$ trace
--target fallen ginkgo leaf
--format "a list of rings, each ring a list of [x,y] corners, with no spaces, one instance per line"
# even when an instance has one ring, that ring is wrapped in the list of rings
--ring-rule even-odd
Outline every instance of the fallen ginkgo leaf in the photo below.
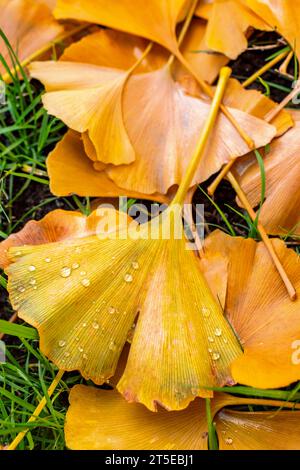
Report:
[[[270,234],[286,236],[298,236],[300,233],[300,218],[299,205],[300,201],[299,186],[300,164],[300,147],[299,143],[300,129],[300,112],[296,110],[290,112],[295,122],[295,127],[290,130],[283,136],[273,141],[270,147],[270,151],[264,156],[264,163],[266,178],[266,199],[260,211],[260,220]],[[243,189],[247,195],[253,207],[259,205],[261,194],[261,176],[258,164],[254,156],[250,155],[235,164],[235,172]]]
[[[208,450],[208,427],[204,400],[195,400],[186,410],[178,412],[168,412],[160,408],[155,415],[138,404],[128,405],[122,397],[115,391],[105,391],[81,385],[77,385],[72,389],[69,397],[70,403],[66,418],[65,433],[67,447],[72,450]],[[300,407],[292,403],[248,398],[241,398],[218,393],[211,402],[212,408],[212,417],[215,423],[220,450],[300,450],[300,411],[271,411],[277,406],[293,408]],[[236,411],[233,407],[247,405],[266,406],[273,407],[268,411]]]
[[[230,237],[217,230],[206,239],[204,248],[207,262],[218,253],[228,259],[229,264],[227,294],[225,312],[228,320],[236,332],[245,352],[233,363],[231,368],[234,379],[240,383],[265,389],[285,387],[300,379],[300,367],[297,358],[297,345],[300,339],[299,297],[293,302],[287,297],[285,288],[280,279],[263,243],[248,239]],[[297,253],[285,246],[284,242],[278,239],[273,239],[272,243],[283,263],[284,268],[294,285],[298,294],[300,290],[300,278],[299,259]]]
[[[58,37],[65,29],[53,18],[50,10],[45,1],[41,0],[37,0],[33,2],[29,0],[0,0],[0,28],[6,36],[11,46],[16,53],[20,62],[39,50],[43,46]],[[1,38],[0,43],[0,53],[10,68],[14,67],[13,66],[7,46]],[[0,73],[5,73],[6,69],[0,61]]]

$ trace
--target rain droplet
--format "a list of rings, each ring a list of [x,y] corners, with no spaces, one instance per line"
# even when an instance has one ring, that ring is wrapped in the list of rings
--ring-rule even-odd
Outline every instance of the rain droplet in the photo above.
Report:
[[[70,357],[71,353],[70,355],[70,352],[65,352],[64,355],[66,358]]]
[[[99,324],[97,322],[93,322],[92,325],[92,327],[96,330],[100,329],[99,328]]]
[[[87,288],[88,287],[90,286],[90,280],[86,278],[87,279],[83,279],[82,281],[82,285]]]
[[[84,350],[83,347],[79,346],[78,349],[78,350],[81,354]]]
[[[214,338],[210,336],[209,335],[208,340],[211,344],[212,343],[214,342]]]
[[[49,257],[48,256],[45,260],[46,263],[50,263],[51,262],[51,258]]]
[[[77,342],[79,342],[79,337],[76,337],[75,340]]]
[[[204,317],[208,318],[210,315],[210,311],[207,307],[203,307],[202,309],[202,313]]]
[[[87,360],[88,358],[87,354],[83,354],[83,356],[82,356],[84,360]]]
[[[87,323],[85,322],[81,325],[85,328],[87,325]]]
[[[214,351],[210,348],[209,347],[208,351],[210,354]]]
[[[63,278],[67,278],[70,277],[71,273],[71,268],[67,267],[63,267],[61,270],[61,275]]]
[[[216,337],[220,337],[222,334],[222,330],[219,328],[218,327],[215,331],[215,335]]]
[[[126,274],[124,277],[125,282],[128,283],[132,283],[133,281],[133,276],[130,274]]]
[[[32,265],[28,267],[28,271],[31,272],[32,272],[36,271],[36,267]]]
[[[116,308],[112,306],[108,307],[108,312],[109,314],[113,314],[116,313]]]
[[[64,340],[60,340],[58,344],[60,345],[58,346],[62,348],[66,345],[66,341]]]
[[[16,257],[18,257],[22,256],[22,252],[21,251],[17,251],[15,254]]]
[[[220,358],[220,354],[218,352],[214,352],[212,355],[212,359],[215,361],[218,361]]]
[[[228,343],[228,339],[225,337],[224,336],[223,340],[226,345]]]
[[[132,267],[134,270],[138,270],[139,268],[139,263],[137,262],[132,262]]]
[[[23,293],[27,290],[26,289],[24,286],[20,286],[18,289],[18,292]]]
[[[73,269],[75,270],[79,268],[80,267],[79,263],[73,263],[72,268]]]
[[[226,437],[225,442],[227,445],[232,445],[233,443],[233,439],[231,438],[227,438]]]
[[[112,351],[116,351],[117,348],[115,342],[111,341],[110,345],[109,346],[109,350]]]
[[[86,276],[87,272],[86,274],[86,271],[81,271],[80,274],[80,276]]]
[[[30,285],[32,286],[36,285],[37,282],[36,279],[31,279],[29,282]]]

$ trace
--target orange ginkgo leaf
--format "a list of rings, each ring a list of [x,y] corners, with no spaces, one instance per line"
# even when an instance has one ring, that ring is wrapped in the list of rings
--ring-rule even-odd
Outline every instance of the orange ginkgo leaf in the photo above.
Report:
[[[205,37],[205,41],[208,48],[219,52],[232,59],[236,59],[248,46],[247,33],[250,27],[261,30],[267,30],[271,29],[264,17],[256,14],[248,8],[244,0],[207,0],[203,2],[200,2],[196,14],[207,19],[208,21]]]
[[[262,242],[258,243],[251,239],[233,238],[217,230],[206,239],[205,250],[207,259],[219,253],[228,258],[229,264],[227,295],[225,310],[228,319],[239,337],[244,349],[244,353],[232,366],[233,376],[237,382],[260,388],[277,388],[286,386],[300,379],[300,362],[297,358],[297,349],[300,345],[300,324],[299,309],[300,301],[299,296],[294,303],[290,301]],[[287,249],[283,241],[274,238],[273,245],[283,263],[284,268],[293,282],[298,294],[300,290],[300,272],[298,255],[293,250]]]
[[[153,0],[149,3],[142,0],[120,0],[116,1],[98,0],[96,2],[93,0],[58,0],[55,12],[56,18],[61,19],[71,18],[99,24],[115,29],[150,39],[164,46],[173,52],[177,52],[178,49],[175,29],[177,22],[183,20],[191,1],[189,0]]]
[[[228,84],[223,102],[228,106],[239,109],[261,119],[265,119],[268,113],[276,108],[277,104],[269,98],[264,95],[259,91],[250,89],[246,90],[236,79],[231,79]],[[294,125],[294,120],[292,115],[289,111],[284,109],[279,112],[271,122],[272,125],[276,127],[278,136],[282,135]]]
[[[288,41],[290,45],[296,52],[299,60],[300,56],[300,0],[294,0],[290,1],[286,0],[243,0],[246,5],[257,15],[261,17],[271,28],[276,30]]]
[[[105,391],[81,385],[77,385],[72,389],[69,397],[70,403],[66,418],[65,429],[65,435],[67,447],[72,450],[208,450],[208,428],[204,400],[196,400],[186,410],[178,412],[168,412],[162,409],[153,414],[138,404],[129,405],[114,391]],[[216,394],[215,398],[211,401],[212,411],[221,450],[300,450],[300,411],[276,411],[252,412],[231,410],[230,406],[252,405],[265,406],[285,406],[292,408],[293,404],[268,400],[246,399],[223,394]]]
[[[136,199],[150,199],[150,200],[168,204],[174,195],[174,189],[171,188],[168,194],[164,195],[157,193],[147,194],[122,188],[116,185],[107,175],[104,171],[97,171],[94,167],[92,155],[90,153],[90,159],[86,154],[83,140],[79,134],[73,131],[68,131],[62,140],[57,144],[55,148],[49,155],[47,159],[47,167],[50,180],[50,188],[52,193],[58,196],[68,196],[72,194],[88,197],[105,197],[107,198],[125,196]],[[89,140],[86,140],[86,145],[90,144]]]
[[[63,27],[54,19],[48,6],[43,0],[37,0],[33,2],[29,0],[0,0],[0,29],[2,29],[21,62],[34,53],[41,49],[41,47],[58,37],[63,31]],[[0,40],[0,53],[11,68],[12,66],[8,50],[3,40]],[[0,72],[2,73],[6,71],[2,63],[0,63]]]
[[[51,63],[47,62],[32,64],[31,71],[33,76],[42,80],[48,91],[44,97],[44,103],[48,111],[63,120],[72,128],[80,132],[86,131],[86,127],[83,123],[91,120],[91,113],[78,98],[78,93],[83,97],[91,98],[91,109],[97,108],[98,116],[90,122],[89,135],[101,166],[96,162],[95,168],[103,171],[103,162],[107,163],[107,159],[102,157],[106,146],[112,155],[115,164],[125,158],[124,154],[113,152],[117,145],[122,145],[122,138],[126,132],[125,142],[129,140],[135,152],[135,161],[129,165],[111,165],[105,170],[110,178],[119,186],[129,190],[149,194],[157,193],[166,194],[171,187],[180,183],[199,134],[209,111],[209,102],[187,95],[179,83],[174,81],[171,68],[168,64],[156,69],[163,56],[161,51],[152,51],[141,71],[146,71],[154,60],[151,72],[136,74],[127,82],[123,96],[123,115],[119,112],[117,121],[115,117],[116,109],[113,105],[110,122],[101,126],[101,133],[98,129],[103,120],[100,114],[104,103],[94,98],[95,88],[99,76],[106,74],[127,74],[118,67],[124,66],[126,54],[131,60],[133,54],[127,54],[128,49],[132,48],[134,43],[131,37],[124,50],[119,35],[100,33],[89,37],[72,46],[63,58],[67,58],[68,62]],[[248,147],[225,116],[220,115],[208,150],[204,156],[194,180],[193,184],[203,181],[216,172],[229,160],[231,155],[239,156],[248,153]],[[272,140],[276,132],[274,127],[252,116],[237,109],[231,109],[233,115],[254,141],[257,147],[265,145]],[[115,49],[120,51],[112,61],[113,69],[99,66],[104,47],[98,44],[108,35],[113,57]],[[119,139],[113,139],[113,146],[108,146],[111,138],[110,128],[117,126],[120,121],[124,122],[125,129]],[[87,64],[79,63],[88,47],[94,50]],[[107,146],[103,145],[102,133],[108,136]],[[86,148],[91,158],[95,161],[95,154]],[[108,60],[105,52],[103,60],[106,67]],[[129,62],[128,67],[133,64]]]
[[[100,229],[101,222],[104,216],[96,210],[89,216],[87,217],[78,212],[73,212],[62,210],[56,210],[46,215],[41,221],[29,221],[22,230],[15,234],[13,234],[0,244],[0,268],[4,269],[8,267],[10,263],[8,256],[8,250],[12,247],[17,247],[39,245],[66,240],[80,238],[95,235]],[[129,220],[127,214],[118,212],[118,218],[112,217],[111,221],[111,228],[125,226]],[[45,262],[50,263],[52,259],[48,258]]]
[[[195,18],[192,22],[188,32],[182,44],[181,49],[183,55],[192,67],[196,74],[203,80],[209,83],[213,83],[216,79],[219,73],[220,69],[228,63],[229,59],[224,55],[211,50],[207,46],[205,42],[206,23],[201,18]]]
[[[187,156],[191,154],[209,110],[209,103],[201,99],[185,94],[179,83],[174,82],[170,68],[166,66],[156,71],[133,76],[126,88],[124,95],[124,121],[130,138],[136,151],[136,160],[129,166],[112,167],[107,169],[107,173],[118,185],[147,193],[155,192],[166,193],[171,186],[180,183],[188,163]],[[217,122],[208,147],[201,161],[192,185],[202,182],[218,171],[234,155],[239,156],[248,153],[248,147],[228,120],[224,115],[220,115]],[[252,116],[237,109],[230,108],[231,113],[254,141],[257,147],[259,140],[270,141],[274,135],[274,127]]]
[[[159,47],[155,48],[155,52],[143,61],[143,54],[147,46],[146,41],[126,34],[107,30],[103,30],[84,38],[67,49],[59,62],[37,62],[30,65],[31,76],[42,80],[48,92],[44,97],[43,101],[47,110],[61,119],[72,129],[79,132],[87,133],[95,149],[95,160],[116,165],[131,163],[135,158],[135,152],[123,123],[123,98],[124,88],[128,79],[135,68],[142,62],[139,70],[151,70],[163,62],[164,54]]]
[[[270,150],[264,157],[264,162],[266,177],[266,199],[262,207],[260,214],[260,219],[269,233],[276,235],[285,235],[295,236],[300,235],[300,216],[299,209],[300,199],[299,188],[300,166],[300,147],[299,143],[300,123],[300,111],[290,111],[295,122],[295,127],[281,137],[272,142]],[[235,165],[235,171],[241,185],[248,197],[253,207],[259,204],[261,196],[261,176],[258,164],[254,156],[251,154]]]

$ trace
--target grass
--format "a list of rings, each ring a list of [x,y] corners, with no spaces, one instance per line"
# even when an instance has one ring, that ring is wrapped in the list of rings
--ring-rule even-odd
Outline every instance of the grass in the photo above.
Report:
[[[61,138],[66,129],[62,122],[48,115],[43,108],[41,100],[43,91],[38,83],[29,81],[16,56],[1,31],[1,37],[8,47],[12,62],[21,69],[19,75],[11,75],[11,83],[6,86],[6,102],[0,109],[0,241],[22,227],[26,221],[32,218],[40,218],[47,212],[58,207],[81,211],[85,216],[91,212],[91,202],[89,198],[56,198],[50,192],[45,160],[48,153]],[[5,445],[11,442],[21,430],[30,429],[18,449],[60,450],[66,448],[63,431],[66,411],[68,406],[68,393],[72,385],[85,382],[78,373],[66,373],[60,382],[52,398],[47,400],[47,405],[39,418],[28,426],[28,421],[42,397],[47,395],[47,390],[57,373],[57,369],[39,350],[38,334],[35,329],[22,324],[13,325],[2,318],[9,318],[13,313],[7,302],[6,279],[4,273],[0,273],[0,333],[5,333],[6,353],[6,363],[0,365],[0,444]],[[235,237],[242,231],[244,236],[258,239],[256,224],[252,222],[247,214],[232,203],[223,205],[231,216],[235,215],[234,223],[217,201],[209,197],[203,188],[200,188],[202,194],[219,216],[220,223],[209,222],[210,227],[217,227]],[[261,390],[248,387],[227,387],[213,390],[242,395],[287,400],[300,401],[300,383],[290,389],[284,390]],[[215,450],[218,446],[209,399],[206,403],[210,448]],[[262,176],[261,204],[265,196],[265,175],[261,156],[257,154]],[[278,85],[263,79],[263,88],[269,94]],[[129,199],[123,209],[128,210],[136,200]],[[8,67],[0,56],[0,60],[8,72]],[[279,85],[283,91],[289,92],[291,90]]]

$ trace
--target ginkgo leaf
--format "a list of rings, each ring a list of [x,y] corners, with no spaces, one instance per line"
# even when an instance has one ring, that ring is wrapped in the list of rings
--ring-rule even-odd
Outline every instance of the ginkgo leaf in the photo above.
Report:
[[[206,2],[200,2],[196,14],[209,20],[208,21],[205,39],[208,48],[221,53],[232,59],[236,59],[248,46],[247,33],[250,27],[261,30],[267,30],[271,29],[264,16],[259,16],[249,9],[244,0],[214,0]]]
[[[285,235],[296,236],[300,234],[300,215],[299,210],[300,198],[299,189],[300,161],[299,157],[300,151],[299,139],[300,125],[300,111],[290,111],[295,121],[295,127],[281,137],[272,142],[270,150],[264,157],[264,164],[266,176],[266,199],[262,207],[260,214],[260,219],[268,232],[275,235]],[[261,174],[256,160],[251,154],[235,165],[235,170],[241,185],[253,207],[259,205],[261,194]]]
[[[95,149],[85,140],[86,151],[95,164],[95,169],[102,171],[107,159],[102,157],[106,147],[115,163],[105,170],[110,178],[120,187],[146,194],[158,193],[165,194],[175,185],[180,183],[206,117],[210,106],[208,102],[185,94],[180,84],[174,81],[172,71],[168,65],[156,69],[163,59],[161,51],[153,51],[142,65],[141,71],[147,70],[151,65],[153,56],[153,71],[132,76],[127,83],[123,94],[124,77],[126,73],[119,68],[123,66],[132,67],[133,40],[125,40],[123,49],[120,32],[116,35],[101,32],[88,37],[68,49],[65,56],[70,62],[32,64],[32,76],[41,79],[49,92],[44,96],[44,103],[49,112],[64,120],[69,126],[80,132],[84,132],[89,125],[89,136]],[[219,118],[209,149],[204,156],[193,184],[203,181],[216,172],[229,161],[232,155],[239,156],[248,153],[248,147],[224,115]],[[238,110],[232,109],[232,114],[255,142],[257,147],[265,145],[275,136],[275,128],[260,120]],[[101,92],[107,94],[107,88],[113,83],[117,84],[118,101],[123,96],[123,104],[115,108],[115,101],[108,103],[112,113],[108,122],[101,113],[103,102],[98,96],[95,100],[95,92],[99,78],[112,75],[112,81],[105,81],[105,85]],[[116,151],[116,146],[122,147],[123,136],[127,145],[128,140],[135,153],[135,163],[128,165],[119,165],[126,155]],[[111,44],[111,55],[116,48],[119,52],[112,61],[114,69],[108,68],[98,64],[107,64],[108,60],[102,49],[107,41]],[[86,65],[76,61],[82,60],[87,48],[95,50]],[[111,132],[115,127],[122,132],[117,140]],[[91,109],[84,107],[84,96],[91,100]],[[122,56],[127,54],[129,58],[127,65]],[[106,146],[103,143],[103,134],[107,136]],[[120,120],[124,123],[123,128],[118,127]],[[91,110],[97,114],[96,118],[91,115]],[[95,130],[91,136],[91,127]],[[131,162],[129,157],[125,163]]]
[[[174,194],[174,190],[170,190],[169,194],[163,195],[158,193],[146,194],[140,192],[128,190],[117,186],[107,175],[104,171],[98,171],[94,169],[92,154],[89,159],[84,149],[83,141],[78,133],[69,130],[64,137],[50,154],[47,159],[47,167],[50,180],[50,188],[52,193],[58,196],[68,196],[72,194],[89,197],[116,197],[125,196],[137,199],[148,199],[168,204],[171,201]],[[90,143],[87,139],[86,145]]]
[[[139,401],[154,411],[158,402],[168,409],[183,409],[197,396],[210,396],[209,392],[204,388],[233,383],[229,370],[231,363],[242,353],[239,344],[221,309],[209,289],[194,253],[186,249],[186,244],[181,226],[179,237],[158,235],[169,229],[169,209],[151,225],[143,225],[138,231],[130,226],[120,237],[110,237],[99,240],[98,235],[45,245],[10,249],[9,255],[13,263],[7,269],[10,298],[20,317],[38,329],[41,349],[57,366],[66,370],[80,370],[83,376],[101,384],[113,375],[130,330],[139,312],[139,317],[125,372],[118,386],[129,401]],[[180,211],[174,218],[181,225]],[[45,263],[45,258],[51,258],[51,263]]]
[[[230,79],[224,98],[224,103],[228,106],[239,109],[261,119],[265,119],[268,113],[277,107],[277,103],[276,103],[258,91],[250,89],[246,90],[236,79]],[[279,112],[271,122],[272,125],[276,127],[278,136],[282,135],[294,125],[293,115],[289,111],[284,109]]]
[[[21,62],[38,50],[44,45],[53,40],[63,32],[63,27],[56,22],[51,13],[50,9],[43,0],[37,0],[33,2],[29,0],[0,0],[0,29],[2,29]],[[11,61],[7,47],[2,39],[0,42],[0,52],[7,64],[12,67]],[[6,71],[2,63],[0,63],[0,72],[2,73]]]
[[[127,72],[105,68],[97,66],[72,62],[52,62],[44,61],[31,64],[30,69],[31,75],[44,83],[48,92],[43,98],[44,105],[49,113],[58,117],[62,120],[72,129],[79,132],[88,132],[96,150],[98,160],[104,163],[112,163],[116,165],[131,163],[135,158],[135,153],[124,126],[123,118],[122,103],[124,88],[129,76]]]
[[[243,0],[246,5],[256,14],[260,16],[273,29],[277,30],[289,43],[296,52],[299,60],[300,56],[300,4],[299,0],[288,1],[286,0]]]
[[[74,386],[71,391],[69,399],[71,405],[67,413],[65,428],[65,435],[67,447],[72,450],[149,450],[153,449],[160,450],[192,450],[207,449],[207,437],[204,431],[206,419],[204,401],[195,401],[186,410],[179,412],[171,412],[161,409],[156,413],[152,413],[139,404],[128,405],[122,396],[114,391],[106,391],[84,386]]]
[[[297,358],[297,342],[300,338],[299,295],[295,302],[291,302],[263,243],[257,243],[252,239],[233,238],[217,231],[207,238],[205,245],[205,252],[208,259],[217,252],[228,258],[229,264],[227,295],[225,310],[226,316],[237,333],[244,349],[244,354],[234,362],[231,369],[234,377],[237,382],[260,388],[277,388],[286,386],[300,379],[300,370]],[[292,250],[286,248],[284,242],[274,238],[273,245],[298,293],[300,289],[300,272],[298,255]]]
[[[218,432],[220,450],[300,450],[300,411],[262,412],[241,412],[233,410],[225,409],[216,416],[216,425]]]
[[[136,159],[134,163],[128,166],[112,167],[107,169],[107,173],[114,182],[120,186],[147,193],[159,192],[164,194],[174,185],[180,183],[189,161],[188,157],[192,152],[209,111],[209,103],[205,101],[185,94],[179,83],[174,82],[168,66],[153,72],[133,76],[127,86],[124,95],[124,121],[130,139],[136,151]],[[238,156],[248,153],[248,147],[224,115],[220,115],[217,122],[207,150],[204,155],[194,179],[193,185],[205,180],[220,169],[223,165],[229,161],[232,155]],[[254,141],[257,147],[264,140],[264,145],[274,137],[275,128],[256,118],[236,109],[230,109],[231,113]]]
[[[124,89],[133,67],[141,60],[137,72],[148,71],[160,66],[165,62],[167,56],[163,50],[158,46],[142,60],[147,44],[145,40],[124,33],[108,30],[102,30],[84,38],[80,41],[68,47],[58,63],[33,63],[30,68],[32,76],[41,80],[45,85],[48,92],[44,98],[44,104],[49,113],[55,115],[61,119],[72,129],[86,134],[84,142],[88,155],[93,154],[92,160],[116,165],[129,163],[135,160],[135,153],[124,126],[123,117],[123,106],[122,102]]]
[[[213,83],[216,79],[221,68],[229,62],[228,58],[222,54],[216,53],[208,48],[205,42],[206,25],[204,21],[196,17],[192,22],[188,32],[182,44],[181,49],[183,55],[188,62],[199,77],[209,83]]]
[[[118,31],[107,29],[102,29],[92,34],[88,35],[66,48],[59,60],[70,62],[86,63],[100,66],[110,68],[125,70],[129,69],[134,66],[143,54],[149,42],[147,40]],[[148,72],[161,67],[165,63],[169,56],[168,52],[160,46],[155,45],[136,70],[135,72]]]
[[[204,400],[196,400],[185,410],[178,412],[170,412],[160,409],[154,414],[150,412],[138,404],[128,405],[123,398],[114,391],[105,391],[82,385],[76,385],[71,391],[69,398],[70,406],[67,413],[65,427],[65,435],[67,447],[72,450],[208,450],[208,428]],[[240,412],[227,408],[231,406],[253,404],[260,406],[272,405],[271,401],[240,398],[223,394],[216,394],[216,398],[212,400],[212,411],[221,450],[295,450],[300,449],[300,411],[292,411]]]
[[[56,210],[46,215],[41,221],[29,221],[22,230],[15,234],[13,234],[0,244],[0,266],[2,270],[10,264],[8,256],[8,250],[12,247],[19,247],[27,245],[40,245],[65,240],[85,237],[96,234],[99,229],[100,224],[103,217],[97,210],[87,217],[78,212],[73,212],[62,210]],[[128,222],[128,218],[127,214],[118,212],[117,220],[114,213],[111,221],[111,225],[116,228],[115,223],[119,227],[126,226]],[[51,262],[50,257],[47,262]]]
[[[141,36],[159,43],[173,52],[177,52],[178,48],[175,30],[177,22],[183,20],[190,3],[190,0],[154,0],[145,3],[143,0],[122,0],[106,2],[107,0],[73,0],[58,0],[54,15],[59,19],[66,19],[70,18],[99,24],[136,35]]]

